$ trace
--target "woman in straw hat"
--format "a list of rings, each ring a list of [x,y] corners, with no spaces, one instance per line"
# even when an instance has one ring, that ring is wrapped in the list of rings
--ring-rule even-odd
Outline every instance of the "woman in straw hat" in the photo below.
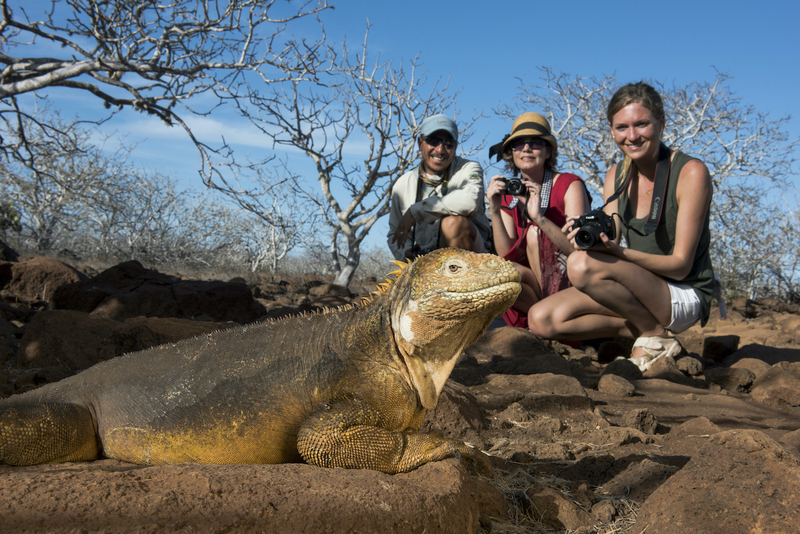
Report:
[[[546,118],[536,113],[524,113],[514,121],[511,133],[490,149],[490,159],[494,154],[506,161],[506,168],[515,177],[519,177],[523,191],[515,195],[506,194],[507,181],[503,175],[493,176],[486,192],[492,221],[494,244],[498,254],[514,263],[521,275],[523,291],[511,309],[504,314],[504,320],[511,326],[528,327],[528,312],[532,305],[543,298],[569,286],[566,274],[566,257],[575,250],[562,229],[569,216],[577,216],[589,210],[589,195],[581,178],[573,174],[557,172],[556,167],[558,145]]]
[[[608,103],[607,116],[614,141],[624,156],[624,161],[607,171],[604,188],[605,213],[613,219],[613,237],[602,232],[589,242],[581,243],[582,226],[571,231],[568,236],[588,250],[577,249],[568,259],[568,274],[573,287],[541,301],[530,309],[531,329],[543,337],[576,340],[609,337],[636,338],[630,359],[644,372],[659,358],[677,355],[682,348],[673,335],[685,330],[698,321],[704,324],[708,318],[714,283],[710,254],[709,212],[712,195],[712,184],[708,170],[702,162],[679,151],[667,148],[660,140],[665,126],[664,106],[660,96],[649,84],[638,82],[620,88]],[[620,246],[620,237],[624,237],[628,246]]]

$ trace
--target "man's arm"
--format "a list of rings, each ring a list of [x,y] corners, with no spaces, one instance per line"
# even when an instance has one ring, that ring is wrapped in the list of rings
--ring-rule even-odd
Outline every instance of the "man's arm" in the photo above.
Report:
[[[398,229],[401,225],[405,212],[410,212],[405,207],[408,198],[415,198],[417,191],[408,191],[409,183],[406,172],[396,183],[392,190],[391,198],[389,224],[389,230],[387,236],[387,244],[395,259],[403,261],[405,258],[405,250],[408,243],[408,234],[403,235],[402,243],[397,234]],[[410,231],[410,228],[405,231]]]
[[[457,158],[454,171],[447,185],[447,193],[441,197],[434,195],[409,207],[416,221],[431,222],[450,215],[460,215],[472,218],[476,213],[481,200],[484,194],[483,187],[483,170],[478,163],[464,160]]]

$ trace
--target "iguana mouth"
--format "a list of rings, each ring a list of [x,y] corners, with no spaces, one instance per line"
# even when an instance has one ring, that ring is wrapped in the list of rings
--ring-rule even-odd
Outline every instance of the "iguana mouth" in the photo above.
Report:
[[[419,309],[429,316],[445,318],[455,317],[473,313],[479,309],[506,307],[514,302],[521,290],[521,284],[517,281],[509,281],[476,289],[461,291],[443,291],[435,293],[419,301]]]
[[[520,288],[519,282],[507,282],[501,284],[489,286],[484,288],[466,291],[447,291],[438,293],[438,296],[451,300],[465,302],[482,302],[493,303],[499,301],[498,297],[515,292]]]

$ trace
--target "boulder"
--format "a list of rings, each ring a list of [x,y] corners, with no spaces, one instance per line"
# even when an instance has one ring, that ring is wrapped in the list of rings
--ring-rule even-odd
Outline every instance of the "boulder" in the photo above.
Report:
[[[660,534],[715,533],[796,532],[800,519],[800,463],[778,443],[759,431],[747,429],[721,432],[708,437],[707,446],[698,451],[684,467],[656,489],[641,508],[635,532],[656,532]]]
[[[722,367],[709,369],[705,371],[704,375],[707,381],[718,385],[722,388],[730,392],[739,393],[745,393],[749,391],[756,377],[754,373],[747,369],[743,368],[726,368]]]
[[[800,378],[793,373],[787,363],[775,365],[755,380],[753,384],[751,392],[753,399],[757,401],[775,405],[785,405],[796,406],[800,405]]]
[[[526,499],[524,508],[539,523],[549,529],[557,531],[572,531],[592,523],[592,516],[575,502],[556,489],[539,485],[534,485],[525,492]]]
[[[349,299],[353,297],[353,295],[347,287],[330,283],[323,283],[323,284],[310,288],[308,292],[310,296],[321,297],[339,297],[345,299]]]
[[[635,409],[624,414],[621,421],[622,426],[635,429],[645,434],[651,435],[655,434],[658,424],[656,417],[648,409]]]
[[[601,373],[601,377],[607,374],[611,374],[619,376],[629,381],[641,379],[643,375],[640,369],[627,358],[619,358],[621,359],[616,359],[608,364]]]
[[[629,397],[633,396],[635,388],[633,384],[624,378],[614,374],[605,374],[601,376],[598,386],[598,391],[610,395],[618,397]]]
[[[19,363],[30,368],[40,368],[45,369],[46,382],[50,382],[70,376],[99,362],[98,349],[103,340],[120,324],[116,321],[100,317],[94,317],[84,313],[68,310],[51,310],[38,313],[27,327],[21,341],[18,356]]]
[[[691,355],[680,358],[676,362],[677,368],[683,373],[689,376],[696,377],[703,374],[704,366],[701,360]]]
[[[396,532],[479,533],[481,515],[496,516],[504,513],[502,495],[489,484],[472,479],[455,459],[427,464],[412,472],[393,476],[371,470],[325,469],[302,464],[266,465],[215,465],[185,464],[149,467],[104,460],[90,463],[47,465],[22,468],[0,467],[3,483],[0,487],[0,523],[7,532],[136,532],[141,534],[171,532],[217,533],[224,532],[260,532],[279,533],[324,532],[330,534],[357,532]]]
[[[69,284],[76,283],[88,280],[87,276],[59,260],[45,257],[35,257],[26,261],[13,263],[5,262],[0,262],[0,296],[11,302],[19,302],[30,305],[39,302],[49,302],[59,287]]]
[[[120,321],[140,316],[153,317],[169,317],[217,322],[233,321],[242,324],[253,322],[265,314],[265,307],[257,302],[246,284],[237,282],[183,280],[151,270],[145,269],[138,261],[130,261],[111,268],[86,281],[59,287],[53,297],[53,308],[86,312],[99,317]]]
[[[473,357],[480,363],[486,363],[497,359],[510,360],[517,358],[529,358],[539,355],[549,355],[553,353],[543,340],[528,330],[506,326],[488,331],[466,350],[467,355]]]
[[[748,358],[743,358],[734,363],[730,368],[737,369],[747,369],[757,378],[766,372],[771,368],[771,365],[760,359]]]
[[[670,438],[704,437],[721,432],[720,428],[706,417],[701,416],[690,419],[671,430],[669,434]]]

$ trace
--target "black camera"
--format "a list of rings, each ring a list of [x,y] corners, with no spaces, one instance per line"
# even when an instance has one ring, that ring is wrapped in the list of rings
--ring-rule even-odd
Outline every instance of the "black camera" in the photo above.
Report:
[[[578,217],[573,224],[573,228],[580,228],[575,236],[575,243],[582,249],[588,249],[602,242],[600,234],[604,232],[609,239],[615,239],[615,230],[613,218],[601,210],[593,210]]]
[[[527,194],[527,189],[520,178],[503,178],[501,179],[505,184],[505,188],[503,192],[504,194],[516,196]]]

